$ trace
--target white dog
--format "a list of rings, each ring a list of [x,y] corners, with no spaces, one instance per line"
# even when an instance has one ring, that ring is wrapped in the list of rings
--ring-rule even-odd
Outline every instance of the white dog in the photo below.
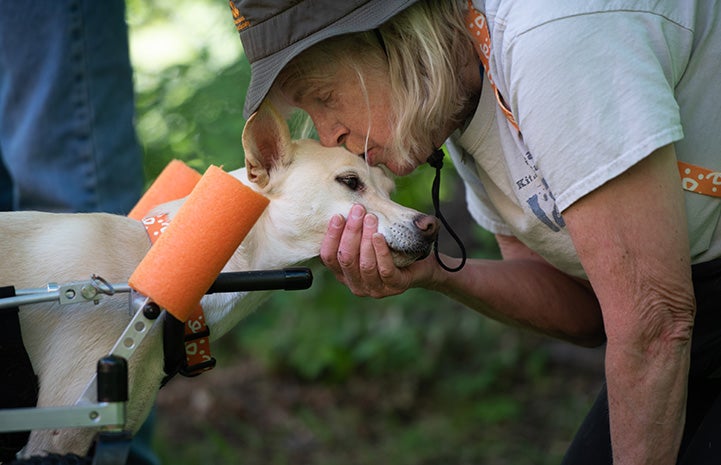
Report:
[[[362,204],[379,219],[379,228],[393,252],[396,263],[402,266],[427,255],[437,232],[437,219],[396,204],[388,198],[394,182],[380,169],[367,166],[362,159],[341,148],[325,148],[311,140],[291,141],[287,126],[274,111],[265,107],[247,122],[243,137],[247,166],[230,174],[270,199],[270,204],[225,267],[224,271],[274,269],[301,263],[317,255],[330,218],[336,214],[346,214],[354,203]],[[13,285],[16,289],[39,288],[50,282],[63,283],[86,280],[94,273],[111,283],[125,283],[151,246],[142,223],[125,217],[103,214],[56,214],[33,212],[0,213],[0,285]],[[39,381],[39,406],[61,406],[74,404],[95,372],[96,361],[108,353],[130,320],[127,294],[103,298],[98,305],[83,303],[60,306],[54,303],[26,305],[19,310],[24,342]],[[128,428],[135,432],[145,419],[155,399],[163,374],[162,339],[156,325],[129,361],[130,400],[128,404]],[[214,294],[203,297],[203,305],[212,340],[223,335],[260,304],[267,291],[235,294]],[[85,429],[34,430],[22,455],[35,455],[48,452],[86,454],[96,430]],[[171,202],[155,209],[173,215],[181,203]]]

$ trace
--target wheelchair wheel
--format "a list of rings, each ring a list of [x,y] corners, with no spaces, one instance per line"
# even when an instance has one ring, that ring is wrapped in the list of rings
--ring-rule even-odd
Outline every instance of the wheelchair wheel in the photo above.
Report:
[[[57,455],[59,454],[51,454],[44,456],[33,456],[28,458],[16,460],[6,465],[92,465],[93,457],[82,457],[75,454]]]

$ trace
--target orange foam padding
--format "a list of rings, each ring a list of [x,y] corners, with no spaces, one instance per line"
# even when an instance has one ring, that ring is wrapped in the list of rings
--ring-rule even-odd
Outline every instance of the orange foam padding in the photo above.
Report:
[[[169,201],[179,199],[188,196],[201,178],[201,174],[188,166],[183,162],[177,159],[171,161],[158,176],[128,215],[131,219],[142,220],[149,211],[156,206]]]
[[[217,167],[210,166],[165,231],[151,248],[129,279],[130,286],[142,294],[151,298],[179,320],[185,322],[268,204],[269,200]]]

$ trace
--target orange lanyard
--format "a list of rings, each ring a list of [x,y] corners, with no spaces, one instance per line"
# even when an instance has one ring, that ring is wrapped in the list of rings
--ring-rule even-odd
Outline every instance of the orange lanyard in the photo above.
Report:
[[[511,111],[497,88],[495,83],[490,73],[489,59],[491,51],[491,40],[487,22],[485,15],[474,8],[471,0],[468,0],[468,15],[466,18],[467,27],[477,46],[476,50],[483,66],[486,72],[487,79],[493,91],[500,109],[502,110],[507,120],[516,130],[520,132],[519,127]]]
[[[491,40],[486,17],[473,6],[472,1],[468,0],[468,13],[466,19],[467,27],[477,47],[477,52],[486,73],[487,79],[495,96],[499,107],[504,114],[508,122],[520,133],[520,128],[502,96],[498,90],[490,72],[489,60],[491,52]],[[684,162],[678,160],[678,170],[681,177],[682,188],[687,191],[709,196],[721,198],[721,172],[714,171],[703,167]]]

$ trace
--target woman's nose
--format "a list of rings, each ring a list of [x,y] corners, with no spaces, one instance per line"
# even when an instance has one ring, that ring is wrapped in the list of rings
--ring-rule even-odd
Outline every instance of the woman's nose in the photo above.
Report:
[[[316,126],[317,128],[320,141],[323,146],[330,147],[341,146],[346,143],[349,132],[343,125],[335,124],[325,128]]]

